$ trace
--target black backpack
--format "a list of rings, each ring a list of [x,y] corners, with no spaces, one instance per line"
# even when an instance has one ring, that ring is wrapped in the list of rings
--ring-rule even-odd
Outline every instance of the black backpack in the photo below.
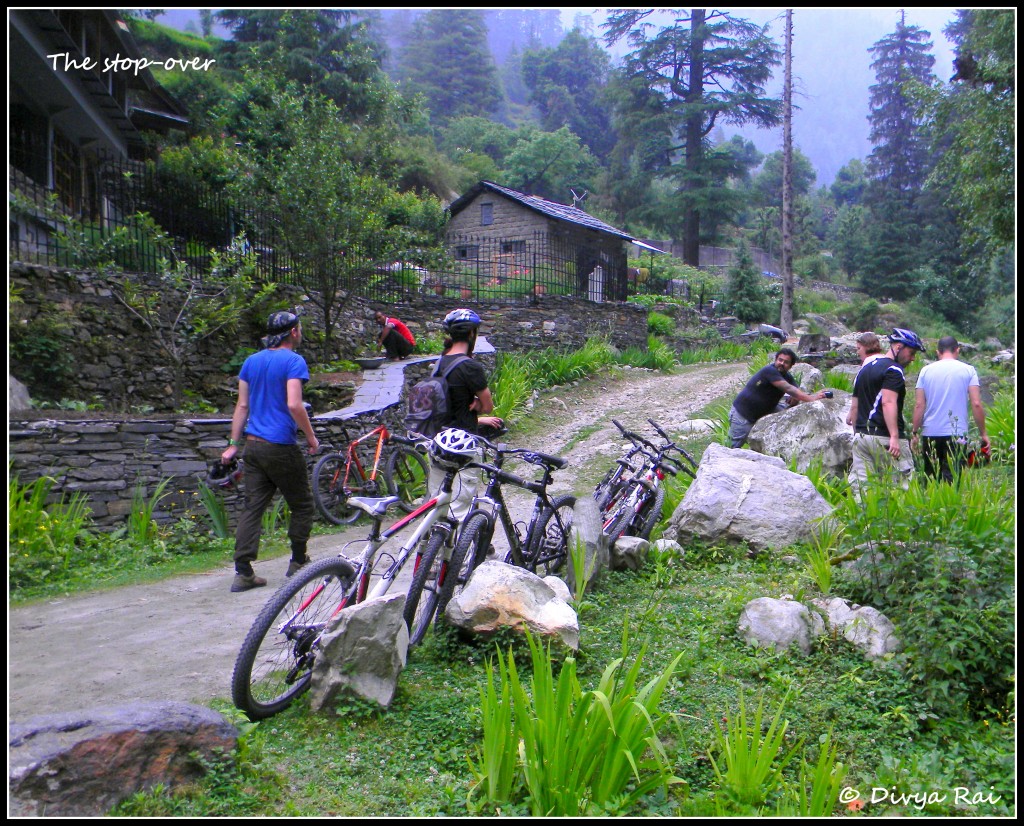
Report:
[[[457,366],[470,358],[468,355],[459,355],[439,375],[437,371],[440,366],[440,361],[431,376],[415,384],[409,391],[405,421],[406,428],[431,438],[444,429],[451,419],[450,404],[447,377]]]

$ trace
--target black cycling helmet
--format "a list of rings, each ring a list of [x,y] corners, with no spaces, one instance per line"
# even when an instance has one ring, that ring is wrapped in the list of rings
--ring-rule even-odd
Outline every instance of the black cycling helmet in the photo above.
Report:
[[[242,477],[243,469],[240,460],[233,459],[225,465],[220,459],[210,464],[205,481],[211,488],[223,490],[231,490]]]
[[[445,317],[442,323],[443,328],[446,332],[453,333],[463,333],[478,329],[481,323],[481,320],[478,314],[470,309],[461,308],[452,311]]]
[[[924,352],[925,347],[921,339],[914,331],[903,328],[894,328],[889,337],[891,343],[898,343],[919,351]]]

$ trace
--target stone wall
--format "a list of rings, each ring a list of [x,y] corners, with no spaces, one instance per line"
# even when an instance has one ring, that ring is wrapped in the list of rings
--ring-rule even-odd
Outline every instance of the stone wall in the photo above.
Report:
[[[155,516],[158,522],[205,513],[197,494],[199,482],[205,477],[208,465],[217,459],[227,446],[231,419],[219,418],[192,419],[152,418],[127,420],[20,420],[14,417],[9,423],[9,460],[13,475],[24,485],[43,475],[55,479],[50,501],[79,492],[86,496],[96,527],[108,529],[120,526],[131,511],[134,491],[140,486],[147,501],[163,479],[171,479]],[[404,411],[398,405],[385,411],[375,411],[348,419],[315,417],[314,424],[319,440],[340,449],[346,442],[345,432],[350,438],[374,428],[382,420],[391,428],[399,428]],[[241,505],[241,495],[236,492],[223,495],[230,513],[236,514]],[[310,470],[318,457],[307,457]]]
[[[149,333],[115,298],[115,278],[130,277],[146,286],[146,276],[109,276],[16,263],[10,266],[10,289],[19,299],[10,306],[12,351],[16,354],[26,350],[44,353],[34,361],[44,369],[32,376],[12,355],[11,374],[27,386],[30,397],[55,401],[66,399],[97,404],[104,412],[172,412],[173,374]],[[483,331],[499,351],[524,351],[549,346],[576,348],[593,334],[607,335],[618,347],[646,347],[646,312],[634,305],[592,302],[552,296],[501,304],[429,294],[412,294],[398,304],[384,305],[354,297],[333,331],[339,354],[348,358],[365,352],[380,330],[371,318],[377,308],[406,321],[415,335],[438,333],[443,316],[458,306],[470,306],[483,316]],[[233,408],[242,348],[258,349],[265,312],[258,307],[243,320],[242,330],[204,342],[185,364],[183,388],[193,402],[203,401],[227,416]],[[303,355],[311,362],[320,357],[315,345],[324,324],[315,308],[297,289],[283,288],[290,303],[302,305],[308,317]]]

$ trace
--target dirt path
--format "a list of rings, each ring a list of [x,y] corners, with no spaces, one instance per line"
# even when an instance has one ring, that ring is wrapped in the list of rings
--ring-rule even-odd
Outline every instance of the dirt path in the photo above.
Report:
[[[240,643],[258,611],[284,579],[287,558],[257,561],[256,572],[269,580],[268,587],[240,594],[228,593],[232,572],[230,563],[209,573],[95,594],[49,600],[9,610],[8,697],[9,720],[21,721],[30,716],[142,700],[175,700],[202,703],[228,696],[231,672]],[[736,392],[749,375],[745,365],[727,364],[689,368],[673,376],[643,371],[624,371],[623,376],[559,389],[538,398],[537,409],[547,424],[546,432],[521,439],[510,433],[509,442],[568,457],[571,466],[557,475],[558,490],[585,490],[615,458],[622,442],[610,419],[617,418],[629,429],[646,430],[649,416],[671,432],[714,399]],[[309,545],[314,558],[337,553],[345,542],[363,537],[363,527],[313,539]],[[509,506],[528,515],[529,503],[516,497]]]

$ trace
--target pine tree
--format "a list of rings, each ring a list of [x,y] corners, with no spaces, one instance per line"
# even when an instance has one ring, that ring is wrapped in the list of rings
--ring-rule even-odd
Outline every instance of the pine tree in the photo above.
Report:
[[[741,239],[736,248],[736,261],[729,271],[726,298],[726,309],[747,325],[764,321],[769,316],[769,305],[762,283],[762,276],[755,265],[747,244]]]
[[[625,137],[645,156],[640,166],[659,160],[662,176],[673,180],[677,186],[676,225],[663,228],[673,233],[681,229],[684,262],[698,265],[702,212],[720,208],[728,197],[720,161],[710,149],[708,138],[719,121],[739,125],[750,123],[767,127],[779,124],[781,108],[779,100],[767,97],[763,88],[779,60],[779,49],[766,33],[768,28],[714,9],[672,10],[673,22],[659,30],[646,20],[654,10],[614,9],[605,25],[607,46],[625,38],[633,50],[624,58],[623,83],[619,95],[619,112]],[[662,153],[660,160],[653,156],[656,150]]]
[[[403,90],[422,94],[431,113],[432,122],[439,125],[462,116],[488,116],[497,110],[502,101],[498,72],[487,45],[487,28],[482,11],[469,9],[431,9],[416,19],[410,39],[401,53],[401,75],[403,79]]]
[[[870,47],[877,83],[870,88],[870,139],[875,147],[867,162],[868,184],[864,200],[871,210],[867,230],[869,241],[861,274],[862,287],[883,297],[909,298],[916,292],[913,272],[927,263],[925,251],[920,243],[920,226],[926,221],[920,201],[924,183],[934,165],[934,158],[930,150],[928,130],[909,92],[909,85],[914,82],[930,86],[935,80],[932,68],[934,64],[928,32],[916,26],[907,26],[903,13],[895,31]]]

